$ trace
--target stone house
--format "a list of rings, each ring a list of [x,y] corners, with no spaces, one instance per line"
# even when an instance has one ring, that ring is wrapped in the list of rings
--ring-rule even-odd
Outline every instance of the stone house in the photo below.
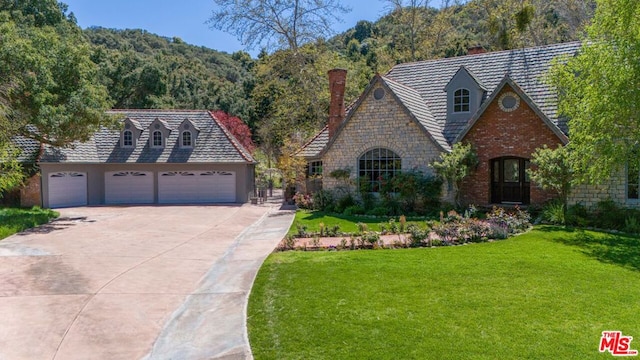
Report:
[[[581,46],[579,41],[538,47],[487,53],[480,50],[466,56],[401,64],[397,65],[384,75],[376,75],[356,101],[346,108],[343,99],[347,71],[338,69],[328,71],[331,96],[328,124],[298,152],[308,161],[309,174],[314,175],[320,170],[324,173],[321,186],[326,189],[336,188],[338,181],[326,175],[337,169],[348,169],[352,179],[371,181],[373,190],[382,176],[391,177],[396,173],[413,169],[429,173],[433,171],[428,165],[443,152],[449,152],[454,144],[459,142],[472,144],[479,158],[479,165],[462,184],[460,198],[464,203],[480,205],[501,204],[542,204],[557,195],[543,190],[530,180],[526,170],[533,152],[544,145],[553,148],[568,144],[567,120],[557,114],[557,95],[546,84],[544,78],[553,60],[561,56],[573,56]],[[617,186],[608,186],[597,189],[584,187],[577,190],[574,201],[591,200],[596,192],[600,197],[607,195],[621,202],[626,202],[625,190],[616,182]]]

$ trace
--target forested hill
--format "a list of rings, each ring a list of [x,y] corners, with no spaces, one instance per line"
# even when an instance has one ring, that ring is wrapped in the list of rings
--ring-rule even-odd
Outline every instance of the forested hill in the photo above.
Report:
[[[92,59],[99,65],[102,82],[107,86],[114,108],[161,108],[184,109],[218,109],[244,118],[248,117],[248,99],[253,83],[252,69],[254,62],[247,53],[241,52],[230,54],[187,44],[178,38],[166,38],[141,30],[119,30],[94,27],[83,30],[95,49]]]

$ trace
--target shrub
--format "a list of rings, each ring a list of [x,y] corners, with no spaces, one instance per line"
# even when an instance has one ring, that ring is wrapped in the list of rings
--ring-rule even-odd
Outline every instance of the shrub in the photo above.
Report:
[[[542,220],[546,223],[555,224],[560,225],[565,224],[564,209],[564,204],[555,201],[545,205],[542,211]]]
[[[388,211],[387,208],[383,207],[376,207],[366,212],[367,215],[376,216],[378,217],[388,215]]]
[[[361,206],[357,205],[353,205],[348,207],[343,211],[343,214],[348,216],[355,215],[361,215],[365,213],[365,209]]]
[[[308,227],[305,225],[298,223],[296,223],[296,227],[297,231],[299,237],[308,237],[308,235],[309,235],[307,231]]]
[[[627,211],[619,206],[611,199],[608,199],[597,202],[593,216],[595,226],[605,229],[610,229],[621,230],[625,225],[625,220],[627,216]]]
[[[512,213],[508,212],[502,208],[494,207],[491,212],[487,214],[487,221],[500,227],[505,228],[508,234],[515,234],[526,230],[531,226],[530,215],[526,212],[517,207]]]
[[[459,228],[458,223],[454,222],[441,222],[433,227],[433,231],[438,237],[445,245],[451,245],[457,242],[460,238],[458,230]]]
[[[389,222],[389,229],[392,234],[397,234],[399,233],[399,229],[398,225],[395,220],[396,219],[390,219]]]
[[[368,227],[367,224],[359,222],[360,223],[357,223],[358,232],[361,234],[362,234],[368,231]]]
[[[348,207],[357,205],[356,201],[352,194],[348,193],[342,197],[337,200],[335,207],[335,211],[339,213],[341,213]]]
[[[327,235],[329,237],[333,237],[337,236],[340,232],[340,227],[338,224],[326,229]]]
[[[312,209],[313,205],[313,203],[311,195],[305,194],[298,192],[293,196],[293,199],[296,206],[303,209]]]
[[[380,235],[376,232],[369,232],[367,231],[362,234],[362,240],[367,243],[371,244],[374,248],[375,247],[379,244],[380,240]]]
[[[636,234],[640,233],[640,222],[637,217],[631,216],[627,216],[625,219],[625,225],[623,229],[624,232]]]
[[[411,224],[407,226],[407,230],[410,235],[410,247],[419,247],[423,246],[428,238],[429,234],[429,229],[424,230],[419,228],[416,224]]]
[[[319,190],[312,195],[312,202],[314,210],[327,211],[332,211],[335,205],[335,201],[334,198],[333,193],[327,190]]]
[[[582,227],[590,225],[590,219],[589,221],[590,215],[588,209],[584,205],[577,203],[579,204],[570,205],[567,210],[566,221],[567,225],[578,226],[582,226]]]

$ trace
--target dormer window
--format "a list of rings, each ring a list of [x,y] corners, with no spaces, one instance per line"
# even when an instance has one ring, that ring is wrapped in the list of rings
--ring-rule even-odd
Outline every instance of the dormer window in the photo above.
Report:
[[[179,144],[181,148],[194,148],[196,143],[199,132],[199,128],[189,119],[185,119],[180,125],[178,129],[180,130],[179,137]]]
[[[182,132],[182,138],[181,136],[182,142],[182,147],[193,147],[192,139],[192,135],[191,131],[187,130]]]
[[[161,131],[159,130],[155,130],[152,135],[152,147],[163,147],[163,136]]]
[[[456,113],[470,112],[470,94],[468,89],[462,89],[455,90],[453,100],[454,100],[453,105],[453,112]]]
[[[130,130],[125,130],[123,133],[123,144],[122,142],[123,147],[128,147],[126,148],[132,147],[134,146],[133,139],[133,132]]]

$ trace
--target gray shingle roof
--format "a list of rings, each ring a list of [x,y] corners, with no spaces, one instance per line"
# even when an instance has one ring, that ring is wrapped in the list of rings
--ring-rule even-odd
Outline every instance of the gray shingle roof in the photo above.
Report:
[[[557,95],[545,84],[543,78],[547,72],[553,59],[562,55],[575,55],[581,46],[580,42],[564,43],[538,47],[486,53],[474,55],[401,64],[394,67],[385,75],[380,77],[398,99],[443,149],[449,149],[459,135],[466,130],[470,122],[478,114],[470,114],[470,118],[446,122],[447,112],[447,94],[444,89],[458,71],[464,68],[480,87],[486,90],[485,101],[492,98],[492,94],[507,76],[526,96],[543,116],[543,120],[548,121],[567,134],[566,120],[557,116]],[[329,143],[328,131],[326,127],[303,147],[298,154],[307,158],[318,157]],[[350,118],[349,113],[357,108],[358,100],[348,106],[346,119]]]
[[[450,147],[443,135],[442,128],[439,126],[431,112],[427,103],[423,97],[415,90],[409,87],[399,83],[389,78],[381,76],[381,80],[392,90],[399,100],[423,127],[437,144],[441,146],[445,150],[450,150]]]
[[[444,88],[462,65],[477,79],[477,81],[488,89],[487,98],[507,74],[522,89],[551,121],[566,133],[566,123],[564,119],[559,119],[557,115],[557,100],[555,95],[544,82],[543,77],[549,68],[551,60],[560,55],[574,55],[579,49],[581,42],[571,42],[538,47],[496,52],[396,65],[384,76],[414,89],[425,99],[433,116],[438,124],[442,129],[445,137],[450,144],[465,127],[469,119],[453,122],[445,123],[447,112],[447,95]]]
[[[328,127],[326,125],[323,129],[304,145],[302,147],[296,154],[297,156],[301,156],[308,159],[317,158],[321,155],[320,154],[329,141]]]
[[[120,130],[115,130],[103,128],[95,134],[87,143],[75,143],[73,147],[64,149],[47,147],[41,161],[46,162],[110,163],[254,163],[255,161],[248,151],[214,118],[213,114],[207,111],[175,110],[114,110],[107,113],[121,117],[120,122],[128,118],[133,122],[139,124],[142,132],[136,143],[135,148],[124,148],[120,146]],[[181,148],[178,142],[181,131],[171,131],[166,140],[166,147],[157,149],[149,147],[149,125],[157,118],[170,129],[176,130],[185,119],[189,120],[200,130],[195,141],[195,148]]]

